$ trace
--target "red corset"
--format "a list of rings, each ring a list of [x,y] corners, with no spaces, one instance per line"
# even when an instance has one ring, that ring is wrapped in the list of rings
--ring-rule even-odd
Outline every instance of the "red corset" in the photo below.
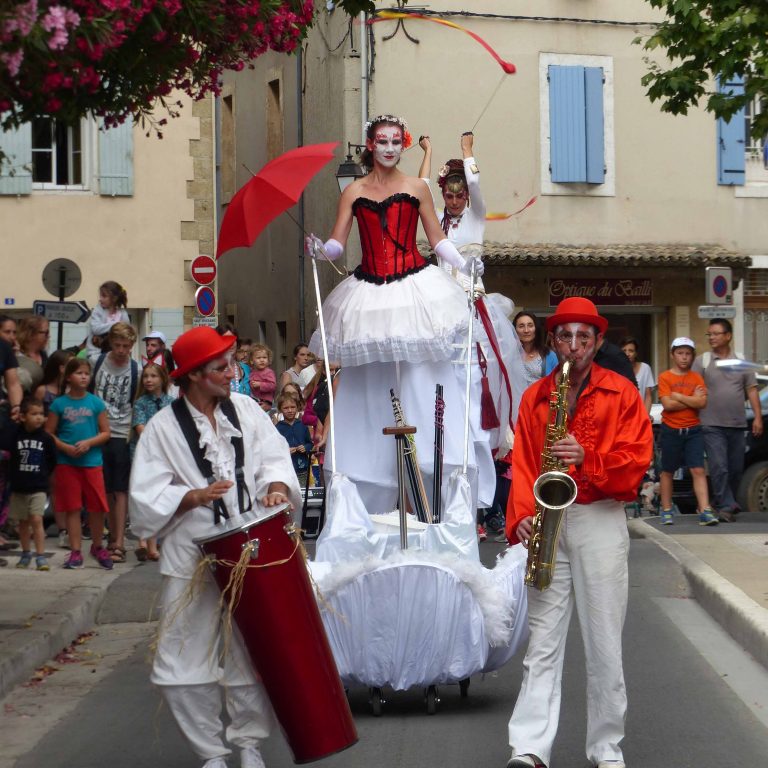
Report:
[[[416,246],[416,235],[419,218],[419,200],[408,193],[397,193],[380,202],[360,197],[353,202],[352,209],[357,219],[363,256],[362,261],[353,274],[358,278],[369,282],[387,283],[404,277],[428,266],[428,262],[422,257]]]

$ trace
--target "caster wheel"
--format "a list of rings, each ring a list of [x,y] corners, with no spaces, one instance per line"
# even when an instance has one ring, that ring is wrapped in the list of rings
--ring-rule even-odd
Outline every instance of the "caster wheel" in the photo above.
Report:
[[[428,716],[436,714],[439,699],[437,695],[437,687],[433,685],[427,688],[426,693],[426,707]]]
[[[461,698],[468,698],[468,691],[470,683],[470,678],[465,678],[467,679],[460,680],[459,683],[460,694]]]
[[[370,688],[370,701],[373,717],[382,717],[382,709],[383,701],[380,688]]]

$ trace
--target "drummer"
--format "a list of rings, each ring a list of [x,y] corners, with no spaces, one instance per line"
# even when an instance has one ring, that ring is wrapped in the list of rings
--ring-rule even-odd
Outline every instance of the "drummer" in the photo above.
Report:
[[[231,337],[222,337],[211,328],[197,327],[181,335],[172,348],[177,367],[172,374],[184,397],[177,404],[158,413],[147,426],[137,446],[130,487],[132,529],[140,538],[163,537],[160,568],[163,578],[159,635],[150,680],[159,687],[180,729],[205,768],[226,768],[226,758],[232,751],[228,744],[240,749],[242,768],[264,768],[258,742],[269,735],[275,716],[262,686],[256,679],[236,628],[228,643],[222,641],[218,590],[205,569],[200,570],[201,553],[192,540],[216,534],[221,528],[215,524],[215,514],[222,522],[226,515],[234,523],[257,502],[268,508],[289,502],[296,509],[300,504],[300,492],[287,444],[255,401],[245,395],[231,394],[230,385],[235,368]],[[238,437],[243,444],[243,476],[240,489],[235,482]],[[209,461],[215,481],[208,485],[197,463],[203,457]],[[222,718],[222,692],[229,717],[225,742]]]

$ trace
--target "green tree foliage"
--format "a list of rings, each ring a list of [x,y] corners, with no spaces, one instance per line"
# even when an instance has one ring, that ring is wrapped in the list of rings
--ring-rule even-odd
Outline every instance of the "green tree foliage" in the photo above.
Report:
[[[674,114],[687,114],[689,107],[702,103],[706,110],[728,120],[738,109],[760,96],[765,106],[752,123],[752,136],[757,137],[768,135],[768,0],[741,1],[737,0],[646,0],[651,6],[665,11],[666,19],[648,38],[635,39],[649,52],[662,51],[668,59],[661,62],[646,58],[649,70],[642,80],[651,101],[661,101],[661,110]],[[715,82],[730,82],[734,76],[743,76],[746,80],[745,93],[738,95],[717,92]]]

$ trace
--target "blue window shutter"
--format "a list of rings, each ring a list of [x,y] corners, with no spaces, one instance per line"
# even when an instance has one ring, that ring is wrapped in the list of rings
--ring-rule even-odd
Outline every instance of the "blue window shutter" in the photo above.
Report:
[[[604,74],[602,67],[588,67],[584,69],[585,87],[586,148],[586,179],[587,183],[603,184],[605,177],[604,140],[603,91]]]
[[[586,182],[586,123],[584,118],[585,100],[585,89],[584,66],[563,66],[549,65],[550,146],[551,178],[553,182]]]
[[[0,195],[27,195],[32,193],[32,132],[30,123],[25,123],[18,128],[4,132],[0,132],[0,149],[6,156],[0,163]]]
[[[105,130],[100,120],[99,141],[99,186],[100,194],[104,196],[132,196],[134,187],[133,168],[133,122],[130,118],[122,124]]]
[[[745,185],[746,143],[745,107],[741,107],[727,122],[719,117],[717,127],[718,185]],[[737,76],[725,83],[718,83],[718,87],[721,92],[739,95],[744,94],[744,77]]]

